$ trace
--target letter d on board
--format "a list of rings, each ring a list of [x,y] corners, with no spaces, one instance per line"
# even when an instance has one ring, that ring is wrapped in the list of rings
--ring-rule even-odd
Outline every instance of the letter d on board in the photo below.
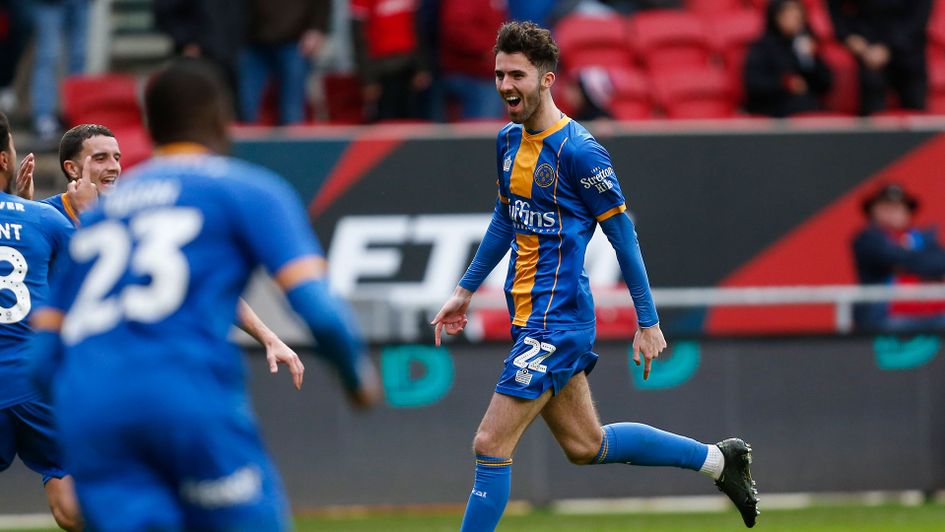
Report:
[[[389,405],[395,408],[414,408],[432,405],[442,399],[451,389],[454,376],[453,358],[447,349],[420,345],[405,345],[384,348],[381,354],[380,364],[386,399]],[[422,369],[418,374],[412,371],[416,366]]]

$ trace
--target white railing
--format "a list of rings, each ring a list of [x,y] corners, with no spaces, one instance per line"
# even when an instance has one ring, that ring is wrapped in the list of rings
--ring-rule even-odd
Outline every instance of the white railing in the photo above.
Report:
[[[740,287],[716,288],[703,287],[695,288],[653,288],[653,297],[658,308],[690,308],[732,306],[775,306],[805,304],[829,304],[834,306],[836,330],[842,333],[849,333],[853,327],[853,306],[858,303],[870,303],[890,301],[922,301],[945,300],[945,284],[929,284],[898,286],[824,285],[808,286]],[[596,307],[626,307],[631,304],[628,292],[624,289],[594,290]],[[505,308],[506,300],[501,293],[478,294],[474,301],[474,308]]]

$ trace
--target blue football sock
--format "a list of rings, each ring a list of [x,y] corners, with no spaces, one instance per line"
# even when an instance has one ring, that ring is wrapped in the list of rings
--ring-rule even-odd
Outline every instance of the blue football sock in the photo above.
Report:
[[[460,532],[486,532],[493,531],[497,525],[503,513],[509,498],[511,479],[511,470],[512,460],[508,458],[500,458],[477,455],[475,480],[473,489],[468,501]]]
[[[603,439],[601,447],[594,463],[624,463],[643,466],[672,466],[699,471],[705,462],[708,454],[707,445],[687,437],[674,434],[639,423],[614,423],[602,427]]]

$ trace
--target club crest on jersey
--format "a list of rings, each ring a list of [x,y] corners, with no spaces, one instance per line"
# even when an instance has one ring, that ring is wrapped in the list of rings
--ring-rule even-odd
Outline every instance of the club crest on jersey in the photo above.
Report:
[[[534,179],[535,183],[544,188],[549,186],[555,181],[556,175],[554,169],[550,163],[543,163],[537,167],[534,173]]]
[[[503,168],[503,172],[508,172],[510,169],[512,165],[512,159],[510,155],[504,159]]]

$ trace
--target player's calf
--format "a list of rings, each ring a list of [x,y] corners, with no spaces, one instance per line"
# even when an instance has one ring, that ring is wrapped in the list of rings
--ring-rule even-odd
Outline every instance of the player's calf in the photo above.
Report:
[[[69,475],[60,479],[53,478],[48,480],[45,486],[49,506],[52,514],[57,524],[61,529],[71,532],[83,530],[84,524],[76,497],[72,480]]]

